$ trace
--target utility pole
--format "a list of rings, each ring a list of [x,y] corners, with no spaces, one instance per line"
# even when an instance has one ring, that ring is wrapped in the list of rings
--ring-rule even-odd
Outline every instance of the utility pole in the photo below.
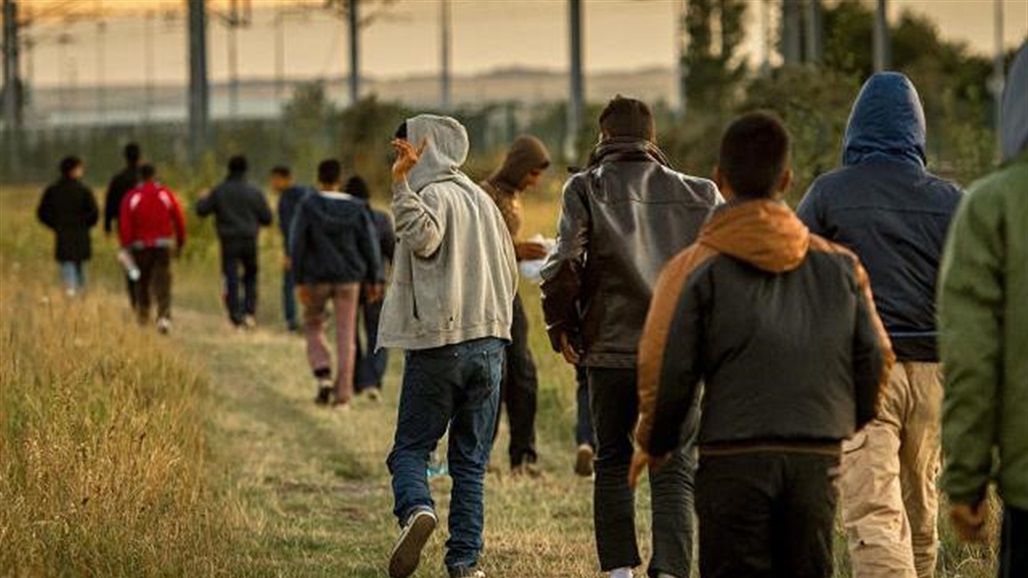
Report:
[[[228,55],[227,62],[229,70],[229,116],[234,122],[238,115],[239,84],[238,73],[238,46],[237,29],[240,24],[238,0],[231,0],[229,14],[226,20],[227,28],[227,41]]]
[[[801,46],[801,32],[802,18],[800,0],[782,0],[781,46],[783,61],[786,66],[800,64],[802,59]]]
[[[359,45],[359,17],[358,8],[359,0],[348,0],[349,54],[349,88],[350,106],[356,105],[359,99],[360,90]]]
[[[567,134],[565,141],[565,157],[572,160],[577,153],[577,142],[581,127],[584,110],[584,90],[582,56],[582,0],[568,0],[569,9],[570,77],[568,108]]]
[[[143,118],[146,124],[150,123],[154,101],[154,69],[155,65],[154,58],[154,23],[155,13],[152,9],[146,12],[145,22],[144,43],[144,56],[145,102],[145,106]]]
[[[688,0],[678,0],[679,12],[677,18],[677,25],[675,33],[675,42],[678,60],[677,67],[677,87],[679,99],[678,109],[680,118],[685,118],[688,104],[688,78],[689,70],[687,62],[687,53],[688,49],[687,30]]]
[[[1001,131],[1002,123],[1002,104],[1005,80],[1004,67],[1004,45],[1003,41],[1004,23],[1003,0],[994,0],[994,47],[995,51],[992,76],[990,83],[994,98],[994,120],[995,126],[997,158],[1002,158],[1002,135]]]
[[[276,16],[275,27],[275,85],[276,105],[281,108],[284,96],[284,71],[285,67],[284,46],[284,9],[279,6]]]
[[[821,0],[808,0],[807,7],[807,18],[805,24],[805,46],[806,50],[805,59],[807,64],[814,67],[819,67],[822,61],[823,47],[823,35],[822,12]]]
[[[3,90],[2,117],[5,130],[9,134],[20,127],[20,96],[21,84],[19,76],[19,26],[16,0],[3,0]]]
[[[441,107],[443,111],[449,111],[452,105],[451,84],[451,9],[449,0],[440,0],[441,38],[441,75],[440,79],[441,101]]]
[[[887,10],[888,12],[887,0],[877,0],[877,5],[873,31],[874,49],[874,68],[875,72],[885,71],[891,67],[891,56]]]
[[[96,69],[97,74],[96,83],[96,100],[98,116],[98,120],[102,124],[106,116],[106,108],[104,84],[106,75],[106,52],[105,48],[106,30],[106,24],[102,19],[97,21]],[[98,11],[103,9],[100,4],[100,0],[98,0]]]
[[[206,38],[206,11],[205,0],[188,0],[188,29],[190,77],[189,90],[189,147],[191,159],[194,163],[199,161],[203,154],[208,135],[209,95]]]

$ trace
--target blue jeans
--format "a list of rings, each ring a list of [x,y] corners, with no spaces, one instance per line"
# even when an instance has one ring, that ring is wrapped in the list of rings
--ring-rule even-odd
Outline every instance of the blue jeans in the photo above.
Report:
[[[78,294],[84,290],[86,282],[83,264],[83,261],[61,261],[59,264],[60,275],[63,283],[69,294]]]
[[[595,450],[596,446],[595,433],[593,427],[588,386],[587,371],[584,366],[576,366],[576,380],[577,384],[576,395],[576,425],[575,429],[576,443],[579,445],[587,445]]]
[[[380,389],[386,371],[388,359],[388,351],[383,348],[376,351],[378,330],[383,304],[383,299],[370,304],[366,299],[365,292],[361,293],[361,310],[365,336],[364,340],[357,339],[358,352],[356,364],[355,389],[358,393],[369,389],[376,388]]]
[[[293,274],[290,269],[283,270],[282,289],[283,310],[285,319],[287,326],[290,331],[295,331],[299,329],[299,325],[295,290],[295,282]]]
[[[387,462],[391,475],[395,502],[394,513],[402,526],[416,508],[434,508],[427,477],[429,457],[449,427],[448,468],[453,481],[449,520],[450,537],[447,542],[446,566],[451,569],[475,567],[483,544],[484,510],[484,480],[498,404],[506,342],[497,338],[485,338],[429,350],[407,351],[394,445]]]

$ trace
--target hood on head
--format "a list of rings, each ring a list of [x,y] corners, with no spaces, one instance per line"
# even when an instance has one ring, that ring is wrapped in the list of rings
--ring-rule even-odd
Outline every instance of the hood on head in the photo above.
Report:
[[[460,173],[459,169],[466,160],[469,149],[469,140],[465,128],[456,120],[449,117],[423,114],[406,120],[407,139],[413,146],[419,147],[424,139],[427,145],[419,161],[408,174],[408,182],[412,190],[417,191],[432,183],[455,179]]]
[[[1005,85],[1001,110],[1002,160],[1006,162],[1018,155],[1028,147],[1028,41],[1020,48],[1011,66]]]
[[[727,205],[717,211],[701,231],[698,242],[724,254],[748,263],[762,270],[773,273],[782,273],[796,269],[804,260],[808,251],[810,239],[809,231],[788,206],[781,202],[769,200],[755,200]]]
[[[548,167],[550,163],[549,154],[544,144],[534,136],[524,135],[518,137],[511,146],[506,156],[502,167],[489,177],[490,182],[507,191],[516,191],[527,174],[532,171]]]
[[[855,165],[870,160],[881,159],[901,161],[924,167],[925,159],[926,126],[923,109],[916,89],[906,76],[892,71],[874,74],[863,86],[851,111],[844,139],[843,164],[847,166]]]

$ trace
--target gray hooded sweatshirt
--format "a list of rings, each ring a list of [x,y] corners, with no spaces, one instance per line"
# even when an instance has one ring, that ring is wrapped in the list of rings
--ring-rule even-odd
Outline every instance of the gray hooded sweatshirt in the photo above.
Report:
[[[469,145],[466,129],[452,118],[429,115],[420,115],[406,121],[408,140],[416,146],[426,139],[428,145],[404,182],[394,183],[392,207],[396,227],[397,241],[393,277],[384,303],[378,341],[379,347],[413,350],[429,349],[487,337],[509,340],[513,302],[517,280],[517,268],[512,241],[499,210],[485,192],[458,169],[466,161]]]

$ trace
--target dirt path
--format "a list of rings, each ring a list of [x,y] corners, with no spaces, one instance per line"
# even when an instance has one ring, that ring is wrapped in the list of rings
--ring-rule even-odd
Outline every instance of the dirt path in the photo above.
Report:
[[[213,468],[225,472],[253,540],[246,565],[259,568],[264,576],[384,577],[385,560],[397,530],[391,514],[392,500],[384,461],[393,437],[399,365],[394,355],[381,402],[357,401],[352,411],[342,412],[316,407],[312,402],[314,388],[305,364],[303,341],[298,337],[267,330],[245,333],[234,332],[218,317],[184,310],[176,318],[175,341],[207,366],[214,403],[209,439]],[[544,481],[518,481],[492,476],[487,483],[487,551],[481,563],[491,577],[518,576],[593,576],[589,483],[567,473],[553,472]],[[441,560],[446,533],[444,525],[429,545],[418,576],[445,576]],[[445,517],[449,480],[433,481],[438,507]]]

